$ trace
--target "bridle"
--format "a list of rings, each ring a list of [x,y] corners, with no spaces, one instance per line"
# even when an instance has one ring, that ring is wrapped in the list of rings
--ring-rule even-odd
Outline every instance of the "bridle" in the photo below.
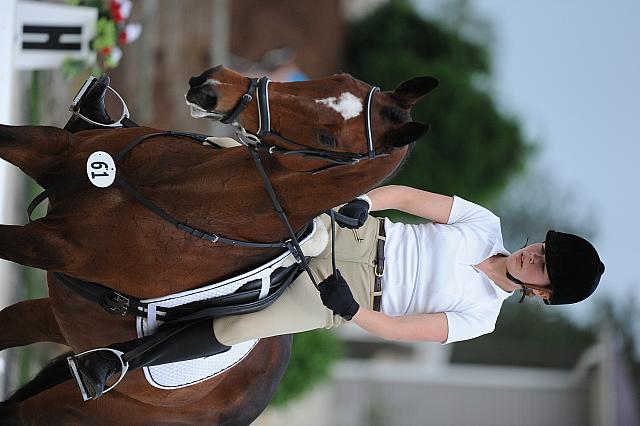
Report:
[[[389,155],[383,151],[376,153],[373,143],[373,134],[371,124],[371,111],[374,94],[380,90],[378,86],[373,86],[367,94],[365,114],[365,136],[367,147],[367,153],[337,152],[319,149],[299,143],[283,136],[271,128],[271,118],[268,88],[271,79],[262,77],[258,79],[250,78],[248,88],[233,109],[226,116],[213,112],[207,114],[210,118],[234,126],[240,142],[246,146],[256,166],[274,206],[290,236],[292,253],[302,266],[317,289],[318,284],[298,243],[298,239],[275,193],[265,169],[262,165],[259,153],[264,151],[270,155],[301,155],[321,159],[332,163],[327,166],[314,170],[313,173],[319,173],[339,165],[353,165],[365,159],[372,160],[376,158]],[[258,129],[255,134],[249,132],[237,121],[237,117],[244,111],[253,99],[255,93],[259,122]],[[331,218],[332,265],[333,273],[337,273],[335,254],[335,218],[339,215],[341,221],[353,224],[357,223],[354,219],[340,214],[331,209],[326,212]],[[302,149],[289,149],[264,141],[267,136],[272,136]]]
[[[373,144],[373,137],[371,125],[371,117],[372,101],[375,93],[379,91],[379,87],[372,87],[367,95],[365,113],[365,138],[367,146],[367,153],[339,152],[320,149],[303,144],[286,137],[271,128],[271,117],[268,87],[271,80],[266,77],[258,78],[250,78],[248,88],[233,109],[226,115],[220,115],[216,113],[208,113],[209,118],[234,126],[240,142],[248,147],[254,147],[257,151],[267,153],[271,155],[302,155],[306,157],[312,157],[327,161],[332,164],[313,171],[316,173],[338,165],[353,165],[363,160],[389,155],[383,151],[377,153]],[[252,100],[255,95],[259,121],[257,133],[249,132],[237,121],[237,117],[244,111]],[[266,142],[265,137],[274,137],[288,144],[297,147],[297,149],[290,149]]]

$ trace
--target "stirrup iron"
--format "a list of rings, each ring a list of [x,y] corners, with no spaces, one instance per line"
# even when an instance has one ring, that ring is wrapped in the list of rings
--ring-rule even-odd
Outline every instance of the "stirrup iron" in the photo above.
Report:
[[[103,395],[117,386],[123,379],[129,368],[129,363],[124,361],[123,358],[124,352],[110,348],[99,348],[88,350],[79,354],[67,357],[67,361],[73,376],[80,389],[84,401],[95,399],[89,395],[85,385],[80,374],[76,359],[77,358],[92,352],[103,351],[110,351],[116,355],[121,364],[120,376],[113,385],[105,389],[104,390],[101,395]]]
[[[118,92],[109,85],[107,89],[112,92],[121,104],[123,109],[121,117],[110,124],[100,123],[90,119],[81,113],[81,109],[80,105],[85,95],[93,85],[97,82],[97,78],[94,76],[89,76],[74,98],[68,110],[74,115],[86,122],[98,126],[108,128],[118,128],[125,127],[123,121],[129,119],[130,115],[128,108],[125,102]]]

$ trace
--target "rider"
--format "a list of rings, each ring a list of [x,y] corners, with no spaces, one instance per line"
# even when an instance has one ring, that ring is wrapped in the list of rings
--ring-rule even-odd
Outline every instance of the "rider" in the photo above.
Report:
[[[429,341],[447,343],[474,338],[493,331],[503,301],[518,290],[522,293],[521,303],[526,296],[541,298],[545,304],[556,305],[576,303],[585,299],[594,292],[605,269],[594,247],[582,237],[551,230],[547,232],[545,240],[510,253],[503,246],[499,218],[485,208],[461,198],[442,195],[408,187],[391,185],[377,188],[341,207],[339,212],[358,221],[356,227],[340,222],[336,235],[336,259],[339,272],[333,275],[330,247],[309,262],[311,271],[322,280],[317,292],[307,274],[301,274],[273,304],[259,312],[218,318],[189,325],[165,330],[169,338],[129,362],[129,370],[143,366],[173,362],[224,352],[232,345],[252,339],[299,332],[320,328],[332,328],[350,320],[374,335],[395,340]],[[81,388],[91,400],[100,396],[109,377],[120,372],[122,365],[116,353],[104,350],[70,357],[74,375]],[[369,212],[394,209],[428,219],[429,223],[410,225],[372,217]],[[149,337],[109,346],[124,352],[144,347]],[[94,111],[105,111],[102,106]]]

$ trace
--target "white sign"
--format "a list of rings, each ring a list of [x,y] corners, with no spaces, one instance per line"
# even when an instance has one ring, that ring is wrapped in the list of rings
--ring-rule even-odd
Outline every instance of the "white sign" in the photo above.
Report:
[[[96,55],[89,47],[90,40],[95,37],[98,13],[96,8],[55,4],[31,1],[19,1],[16,5],[14,64],[15,69],[44,69],[57,68],[68,58],[84,60],[94,64]]]

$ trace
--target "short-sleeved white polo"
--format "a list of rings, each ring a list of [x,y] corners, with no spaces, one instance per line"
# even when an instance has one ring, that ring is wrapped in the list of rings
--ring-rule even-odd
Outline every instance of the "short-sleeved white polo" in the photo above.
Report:
[[[456,196],[447,224],[430,223],[413,225],[392,222],[386,218],[385,272],[382,281],[382,296],[381,311],[388,315],[395,316],[412,314],[444,312],[447,316],[449,331],[446,343],[470,339],[493,331],[503,301],[512,294],[503,290],[473,266],[496,254],[509,255],[503,245],[499,218],[485,208]]]

